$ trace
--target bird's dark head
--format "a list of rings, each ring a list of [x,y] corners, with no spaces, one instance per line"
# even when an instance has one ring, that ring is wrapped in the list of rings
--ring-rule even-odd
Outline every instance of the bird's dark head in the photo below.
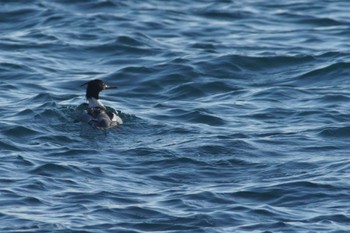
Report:
[[[88,99],[92,97],[96,99],[99,99],[99,94],[102,90],[113,89],[117,88],[118,87],[110,86],[106,85],[103,80],[98,79],[94,79],[96,80],[92,80],[80,86],[87,85],[86,94],[86,98]]]

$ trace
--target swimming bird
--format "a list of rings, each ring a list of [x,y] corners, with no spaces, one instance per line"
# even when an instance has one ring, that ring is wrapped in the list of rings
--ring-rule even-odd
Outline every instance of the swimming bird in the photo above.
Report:
[[[84,111],[80,118],[80,121],[85,122],[97,128],[109,128],[123,123],[122,119],[115,113],[107,109],[102,103],[99,98],[99,93],[104,90],[115,89],[115,86],[110,86],[106,85],[103,81],[99,79],[95,79],[88,82],[80,86],[87,85],[86,92],[86,98],[88,101],[88,107]]]

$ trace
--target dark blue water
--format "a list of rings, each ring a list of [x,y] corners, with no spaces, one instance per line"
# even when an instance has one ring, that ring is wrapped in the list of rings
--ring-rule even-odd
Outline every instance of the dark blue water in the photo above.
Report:
[[[132,0],[128,1],[106,0],[28,0],[8,1],[2,0],[0,11],[0,232],[348,232],[350,228],[350,106],[350,26],[350,1],[276,0],[215,1],[211,0],[191,1]],[[103,79],[107,84],[117,85],[120,89],[105,91],[101,96],[104,103],[121,114],[125,124],[106,131],[94,129],[89,126],[74,122],[78,106],[85,102],[83,83],[96,78]]]

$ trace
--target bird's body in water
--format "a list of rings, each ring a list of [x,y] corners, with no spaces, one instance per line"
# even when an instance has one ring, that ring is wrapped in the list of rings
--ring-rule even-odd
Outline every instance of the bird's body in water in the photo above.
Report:
[[[86,98],[88,101],[88,107],[84,111],[79,120],[87,123],[94,127],[99,128],[109,128],[123,123],[122,119],[115,113],[108,110],[102,103],[99,98],[99,94],[102,90],[113,89],[117,87],[115,87],[106,85],[102,80],[96,79],[82,85],[87,85],[86,94]]]

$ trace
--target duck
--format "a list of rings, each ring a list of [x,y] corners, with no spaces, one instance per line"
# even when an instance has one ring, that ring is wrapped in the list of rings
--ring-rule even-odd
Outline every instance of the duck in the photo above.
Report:
[[[83,84],[81,86],[86,86],[86,94],[85,96],[88,102],[88,106],[83,112],[80,117],[80,121],[87,123],[92,126],[96,128],[110,128],[124,123],[122,120],[116,113],[111,111],[107,108],[105,106],[101,101],[99,97],[100,92],[104,90],[116,89],[116,86],[112,86],[106,85],[104,81],[100,79],[94,79]]]

